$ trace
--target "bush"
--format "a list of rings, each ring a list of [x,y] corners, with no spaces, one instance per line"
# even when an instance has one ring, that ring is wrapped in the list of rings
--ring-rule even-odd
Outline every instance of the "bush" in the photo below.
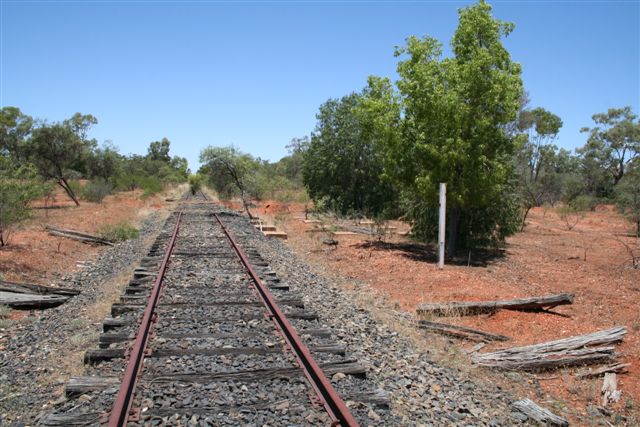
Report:
[[[571,208],[578,212],[584,212],[591,211],[595,210],[595,209],[598,204],[598,199],[592,196],[588,195],[580,195],[571,200],[569,204]]]
[[[139,237],[139,230],[127,222],[122,222],[115,225],[108,225],[103,227],[100,231],[101,236],[107,240],[116,241],[123,241],[133,239]]]
[[[164,187],[161,181],[157,178],[153,176],[145,177],[140,179],[140,186],[143,190],[142,198],[146,198],[163,191]]]
[[[120,190],[127,191],[133,191],[140,187],[140,181],[144,178],[141,176],[129,174],[119,176],[116,180],[116,188]]]
[[[108,195],[112,193],[113,189],[113,185],[103,180],[98,179],[92,181],[83,187],[80,193],[80,197],[85,200],[91,202],[99,203]]]
[[[559,216],[565,223],[567,230],[571,230],[583,219],[585,215],[585,211],[571,205],[565,205],[557,208],[556,210]]]
[[[615,199],[618,210],[626,216],[628,220],[635,224],[636,228],[636,236],[640,237],[640,170],[635,170],[625,175],[615,188]]]
[[[188,179],[191,194],[194,195],[202,189],[203,176],[198,174],[194,174],[196,175],[190,175]]]
[[[31,211],[28,204],[33,200],[43,196],[47,186],[38,179],[36,170],[30,165],[18,166],[9,158],[0,155],[0,246],[6,245],[8,241],[10,233],[16,226],[30,217]]]
[[[76,195],[81,195],[83,190],[83,186],[79,181],[75,180],[68,180],[68,185],[72,192]]]

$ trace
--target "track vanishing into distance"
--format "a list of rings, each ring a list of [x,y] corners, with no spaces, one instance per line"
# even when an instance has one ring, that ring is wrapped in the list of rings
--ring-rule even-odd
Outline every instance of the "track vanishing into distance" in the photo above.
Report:
[[[336,342],[330,329],[324,328],[317,314],[305,309],[303,301],[290,291],[251,244],[257,232],[246,218],[216,205],[201,195],[187,197],[170,217],[126,288],[120,302],[112,305],[112,317],[105,319],[98,349],[88,350],[85,355],[87,376],[70,379],[66,386],[67,402],[39,420],[39,425],[133,425],[204,425],[330,425],[355,426],[366,417],[368,407],[384,407],[389,403],[365,384],[366,368],[347,355],[347,349]],[[339,396],[331,382],[346,377],[350,377],[348,389]],[[360,408],[352,416],[349,406]]]

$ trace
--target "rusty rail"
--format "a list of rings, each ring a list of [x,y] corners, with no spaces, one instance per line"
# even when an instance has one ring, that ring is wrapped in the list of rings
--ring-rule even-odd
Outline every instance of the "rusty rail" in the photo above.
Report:
[[[299,364],[319,399],[333,421],[332,426],[354,427],[359,425],[341,398],[314,359],[310,352],[277,304],[275,300],[252,267],[248,259],[218,216],[214,213],[215,218],[232,245],[234,250],[254,282],[255,287],[276,326],[293,352]]]
[[[182,211],[178,215],[172,236],[156,278],[133,346],[130,355],[128,364],[119,390],[109,418],[108,427],[115,427],[125,426],[129,418],[135,389],[144,358],[151,328],[161,291],[162,283],[167,266],[174,247],[182,218]]]

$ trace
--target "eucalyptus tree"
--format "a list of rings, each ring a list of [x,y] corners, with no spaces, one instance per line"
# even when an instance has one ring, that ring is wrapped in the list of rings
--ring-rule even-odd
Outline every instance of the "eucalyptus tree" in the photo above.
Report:
[[[580,130],[589,134],[587,142],[579,151],[583,158],[585,175],[588,180],[593,181],[592,190],[608,195],[612,189],[623,177],[629,164],[640,155],[640,122],[629,106],[621,108],[611,108],[605,113],[594,114],[592,118],[597,125],[591,128],[585,127]],[[598,178],[597,174],[604,174]],[[602,182],[603,177],[606,181]]]
[[[522,229],[525,225],[527,216],[531,208],[541,205],[545,200],[553,197],[552,193],[557,192],[558,177],[555,169],[557,147],[553,143],[556,139],[562,125],[562,120],[556,115],[540,107],[532,110],[525,110],[520,113],[519,127],[520,133],[519,137],[520,146],[516,156],[516,169],[523,207]]]

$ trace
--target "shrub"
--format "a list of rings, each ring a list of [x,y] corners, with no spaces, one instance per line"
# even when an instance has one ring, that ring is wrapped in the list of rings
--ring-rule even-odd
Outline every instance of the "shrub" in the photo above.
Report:
[[[33,200],[43,196],[45,192],[46,187],[37,177],[37,173],[34,168],[29,165],[18,166],[9,158],[0,155],[0,247],[7,244],[11,231],[18,225],[30,217],[31,211],[28,204]]]
[[[74,181],[68,180],[68,185],[72,192],[76,195],[81,195],[83,190],[83,186],[79,181],[75,180]]]
[[[624,176],[624,177],[618,184],[615,190],[615,199],[618,210],[624,214],[636,227],[636,236],[640,237],[640,170],[635,170]]]
[[[139,237],[139,230],[127,222],[123,222],[113,225],[107,225],[103,227],[100,231],[100,235],[104,238],[108,240],[115,241],[123,241],[133,239]]]
[[[598,204],[598,199],[592,196],[588,195],[581,195],[574,198],[569,204],[571,208],[578,212],[582,212],[591,211],[595,210],[595,209]]]
[[[119,190],[123,190],[132,191],[140,187],[140,182],[144,179],[142,176],[129,174],[119,176],[116,180],[116,186]]]
[[[572,230],[585,215],[584,210],[579,210],[575,207],[570,205],[565,205],[557,208],[557,212],[559,216],[565,223],[567,230]]]
[[[83,187],[80,193],[81,198],[90,202],[100,203],[106,196],[112,193],[113,189],[113,185],[106,181],[99,179],[92,181]]]
[[[143,190],[142,198],[146,198],[152,196],[152,195],[160,192],[164,189],[163,185],[159,179],[155,177],[152,176],[148,177],[141,178],[140,182],[140,186]]]
[[[188,179],[191,194],[194,195],[202,189],[203,176],[198,174],[194,174],[196,175],[190,175]]]

